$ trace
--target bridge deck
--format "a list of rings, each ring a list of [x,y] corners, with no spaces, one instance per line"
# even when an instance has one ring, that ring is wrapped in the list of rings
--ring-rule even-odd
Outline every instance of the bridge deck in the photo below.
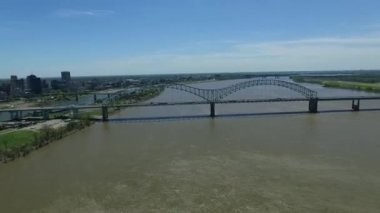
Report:
[[[78,105],[72,105],[68,106],[46,107],[21,108],[1,109],[0,113],[5,113],[25,111],[49,111],[64,110],[98,109],[103,107],[103,105],[86,105],[82,106]],[[210,104],[210,101],[193,101],[189,102],[156,102],[136,104],[112,105],[107,105],[107,107],[112,108],[118,108],[141,107],[167,106],[180,105],[195,105]],[[307,98],[277,98],[275,99],[252,99],[230,100],[222,100],[214,102],[216,104],[225,104],[246,103],[274,102],[284,102],[307,101],[311,100]],[[326,97],[318,98],[318,101],[341,101],[362,100],[380,100],[380,96],[372,96],[374,97],[366,96],[352,96],[350,97]]]

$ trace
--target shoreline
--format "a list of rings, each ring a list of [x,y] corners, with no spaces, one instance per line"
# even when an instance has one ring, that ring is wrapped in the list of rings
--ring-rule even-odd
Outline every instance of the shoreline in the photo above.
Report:
[[[7,163],[11,162],[21,157],[24,157],[28,155],[32,152],[46,146],[51,143],[64,138],[94,124],[96,119],[94,114],[99,113],[96,111],[91,111],[89,112],[84,112],[79,119],[71,119],[67,122],[63,119],[58,119],[62,122],[56,127],[49,125],[43,124],[47,122],[40,123],[20,129],[11,130],[0,135],[0,162]],[[141,94],[136,94],[131,97],[133,98],[121,97],[118,101],[124,102],[131,99],[135,103],[144,102],[160,95],[163,91],[163,89],[156,88],[152,88],[145,91]],[[120,110],[115,108],[108,113],[112,114]]]
[[[55,128],[50,126],[41,126],[40,129],[34,130],[25,128],[11,132],[3,134],[0,139],[1,144],[0,149],[0,162],[7,163],[16,160],[17,158],[24,157],[31,153],[32,151],[37,150],[63,138],[75,133],[85,128],[86,127],[91,126],[94,122],[87,120],[70,120],[70,121],[60,126]]]
[[[380,84],[378,83],[368,83],[362,82],[348,81],[329,79],[325,79],[302,77],[293,77],[292,80],[297,83],[306,83],[322,85],[323,87],[330,88],[344,89],[357,91],[361,91],[373,93],[380,93]]]

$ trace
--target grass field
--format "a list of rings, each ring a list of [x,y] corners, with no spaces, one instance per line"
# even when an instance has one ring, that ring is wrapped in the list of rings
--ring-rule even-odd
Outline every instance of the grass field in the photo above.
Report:
[[[316,78],[304,77],[294,77],[292,78],[295,82],[302,83],[311,83],[320,84],[324,86],[324,87],[339,88],[345,89],[358,90],[370,92],[375,92],[380,93],[380,84],[378,83],[370,83],[358,82],[348,81],[332,80]]]
[[[365,83],[355,82],[337,81],[322,81],[322,85],[326,87],[330,87],[348,89],[361,90],[365,91],[374,92],[380,92],[380,84],[374,83]]]
[[[0,135],[0,150],[4,150],[7,148],[11,149],[15,147],[19,147],[33,142],[34,138],[35,132],[27,130],[19,130],[21,131],[16,131],[3,134]]]

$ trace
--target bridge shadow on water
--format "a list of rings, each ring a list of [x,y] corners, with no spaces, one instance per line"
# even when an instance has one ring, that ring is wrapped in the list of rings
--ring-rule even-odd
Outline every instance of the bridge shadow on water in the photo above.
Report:
[[[210,115],[185,115],[183,116],[157,116],[147,117],[113,118],[109,118],[108,122],[124,123],[147,122],[154,122],[169,121],[188,120],[211,119]],[[247,113],[225,114],[219,114],[214,117],[214,119],[227,118],[255,117],[283,115],[311,114],[307,111],[290,111],[288,112],[273,112],[251,113]],[[315,115],[319,114],[336,113],[358,113],[363,112],[380,111],[380,108],[373,108],[371,109],[362,109],[358,112],[353,111],[349,109],[322,110],[317,113],[312,113]]]

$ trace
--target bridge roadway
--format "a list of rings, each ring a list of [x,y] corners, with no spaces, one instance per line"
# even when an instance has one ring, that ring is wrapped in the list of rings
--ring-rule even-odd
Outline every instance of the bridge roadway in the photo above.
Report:
[[[73,118],[79,117],[79,110],[98,109],[102,109],[102,120],[107,122],[108,118],[108,108],[120,108],[143,107],[168,106],[183,105],[197,105],[210,104],[210,116],[215,118],[215,104],[227,104],[250,103],[275,102],[309,102],[309,112],[314,113],[318,113],[318,102],[323,101],[352,101],[352,111],[360,111],[360,100],[380,100],[380,96],[351,96],[349,97],[334,97],[312,98],[286,98],[264,99],[252,99],[230,100],[219,100],[214,102],[205,100],[201,101],[179,102],[156,102],[133,104],[109,105],[84,105],[82,106],[78,105],[47,107],[22,108],[12,109],[4,109],[0,110],[0,113],[11,113],[11,119],[14,120],[21,119],[22,115],[22,112],[41,112],[44,119],[49,119],[49,113],[64,111],[72,111]]]

